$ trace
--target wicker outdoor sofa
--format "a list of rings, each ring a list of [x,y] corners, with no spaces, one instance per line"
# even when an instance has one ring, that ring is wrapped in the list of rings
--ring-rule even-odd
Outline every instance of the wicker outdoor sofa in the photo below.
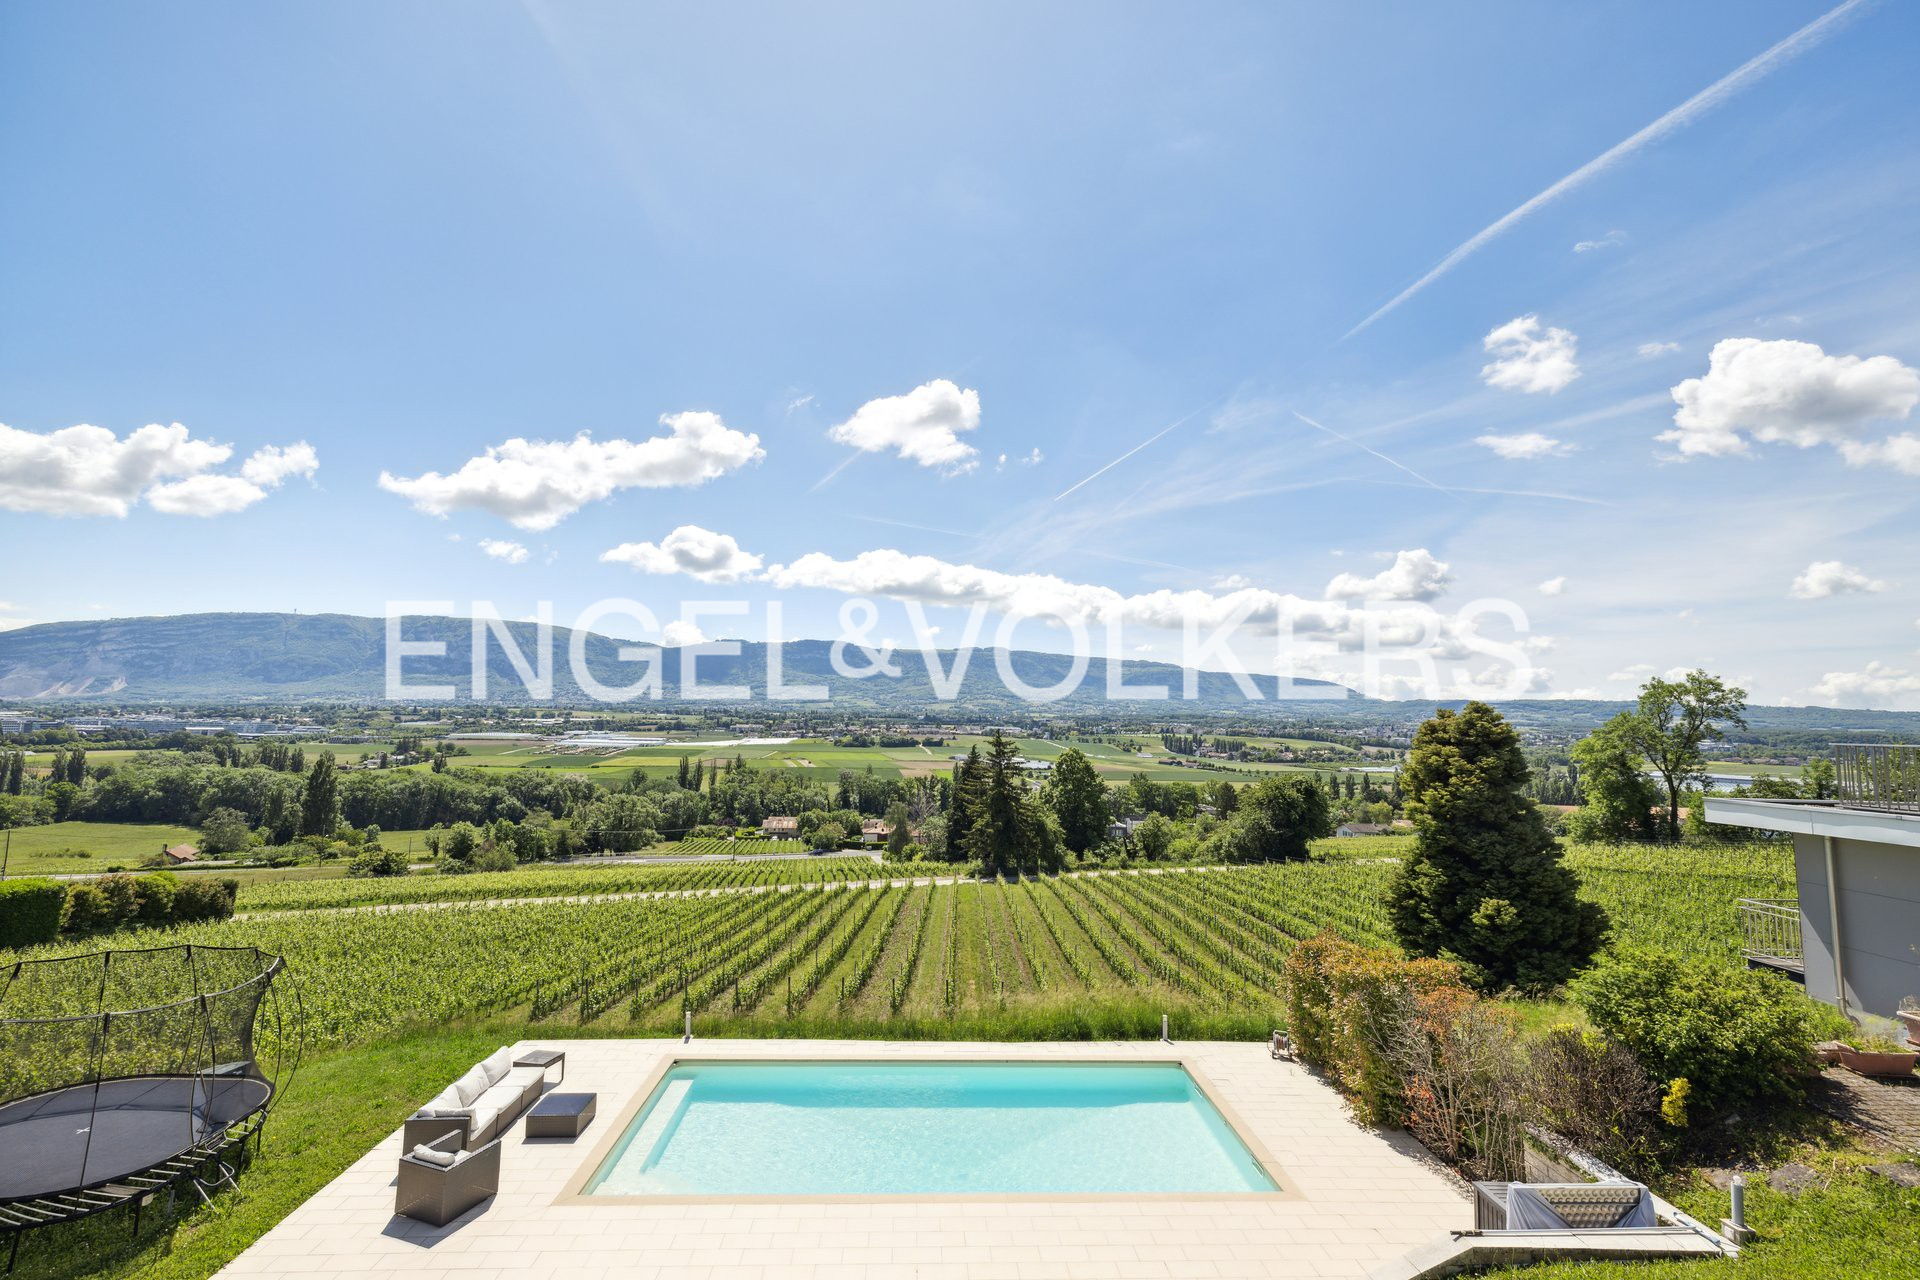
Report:
[[[461,1149],[474,1150],[504,1135],[521,1114],[541,1097],[545,1075],[544,1068],[512,1066],[512,1048],[503,1047],[480,1062],[406,1120],[403,1135],[405,1152],[451,1133],[458,1133]]]

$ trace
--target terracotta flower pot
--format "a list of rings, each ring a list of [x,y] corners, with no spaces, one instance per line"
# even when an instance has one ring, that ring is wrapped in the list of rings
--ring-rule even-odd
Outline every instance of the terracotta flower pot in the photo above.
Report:
[[[1920,1059],[1920,1052],[1876,1052],[1846,1048],[1840,1054],[1841,1065],[1863,1076],[1897,1078],[1911,1075]]]
[[[1841,1060],[1843,1054],[1849,1050],[1841,1041],[1831,1040],[1818,1043],[1814,1047],[1815,1054],[1820,1062],[1830,1065],[1838,1064]]]
[[[1920,1048],[1920,1010],[1907,1010],[1903,1009],[1895,1015],[1905,1026],[1908,1043]]]

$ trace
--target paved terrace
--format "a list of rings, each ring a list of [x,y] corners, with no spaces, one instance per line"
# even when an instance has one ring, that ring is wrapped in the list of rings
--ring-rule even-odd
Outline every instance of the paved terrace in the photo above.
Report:
[[[684,1046],[677,1040],[524,1041],[517,1048],[552,1047],[568,1052],[565,1090],[598,1092],[598,1118],[580,1139],[525,1139],[522,1120],[504,1138],[501,1194],[442,1230],[393,1216],[393,1181],[402,1140],[393,1133],[221,1272],[223,1280],[312,1275],[449,1280],[788,1280],[1072,1280],[1077,1277],[1365,1277],[1379,1265],[1473,1222],[1467,1198],[1410,1136],[1372,1132],[1351,1123],[1337,1094],[1297,1065],[1271,1060],[1264,1045],[1239,1043],[962,1044],[698,1039]],[[1035,1199],[607,1204],[559,1204],[564,1185],[590,1161],[663,1060],[674,1058],[977,1058],[1183,1060],[1202,1077],[1293,1194],[1284,1197]]]

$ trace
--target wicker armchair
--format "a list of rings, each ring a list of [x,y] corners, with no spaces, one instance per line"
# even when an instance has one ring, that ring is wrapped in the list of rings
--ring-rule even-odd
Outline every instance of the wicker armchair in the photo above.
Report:
[[[458,1135],[449,1133],[425,1146],[455,1156],[455,1164],[441,1165],[413,1156],[413,1147],[407,1147],[400,1158],[396,1184],[395,1213],[441,1228],[498,1193],[501,1153],[498,1139],[472,1152],[463,1151]]]

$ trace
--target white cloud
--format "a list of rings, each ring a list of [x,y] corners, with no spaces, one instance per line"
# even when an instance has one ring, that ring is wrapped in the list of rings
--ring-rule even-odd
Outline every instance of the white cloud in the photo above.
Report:
[[[1881,592],[1887,587],[1884,582],[1873,579],[1859,569],[1837,560],[1811,562],[1806,569],[1792,581],[1790,593],[1793,597],[1807,600],[1828,598],[1840,595]]]
[[[674,648],[705,644],[709,639],[696,623],[675,619],[667,622],[662,629],[662,642],[665,647]]]
[[[1625,242],[1627,234],[1619,230],[1610,230],[1601,237],[1579,241],[1573,247],[1574,253],[1586,253],[1617,246]]]
[[[207,474],[151,487],[144,496],[149,506],[165,514],[184,516],[210,517],[238,512],[264,499],[268,494],[264,488],[238,476]]]
[[[512,438],[469,460],[451,475],[431,471],[410,479],[382,471],[379,486],[409,499],[418,510],[441,517],[456,509],[482,509],[530,531],[547,531],[582,507],[626,488],[694,487],[765,458],[758,436],[728,427],[716,413],[696,411],[661,416],[668,433],[637,442],[624,439],[597,441],[584,432],[568,441],[546,441]]]
[[[1487,448],[1506,459],[1521,460],[1563,455],[1574,451],[1574,446],[1538,432],[1526,432],[1509,435],[1488,434],[1475,437],[1475,443]]]
[[[1912,694],[1920,694],[1920,674],[1870,661],[1863,671],[1825,673],[1810,688],[1815,697],[1837,704],[1846,701],[1871,705],[1890,702]]]
[[[903,395],[878,398],[863,404],[850,418],[828,430],[829,439],[865,452],[892,451],[923,466],[939,468],[952,475],[973,469],[977,464],[977,449],[961,440],[959,434],[977,429],[981,414],[978,393],[945,379],[935,379]]]
[[[525,562],[530,554],[528,548],[519,542],[486,538],[481,538],[478,544],[483,553],[492,558],[511,564],[519,564]]]
[[[1552,597],[1562,595],[1565,591],[1568,580],[1566,576],[1558,576],[1539,582],[1537,589],[1540,594]]]
[[[1866,438],[1871,422],[1906,419],[1920,398],[1920,372],[1891,357],[1829,356],[1815,343],[1735,337],[1717,342],[1710,355],[1708,373],[1673,386],[1675,428],[1656,437],[1675,446],[1682,457],[1735,455],[1748,452],[1749,439],[1808,448],[1823,444],[1836,447],[1854,466],[1883,461],[1911,474],[1920,474],[1920,439],[1908,433],[1877,441]]]
[[[601,553],[600,562],[625,564],[641,572],[660,574],[682,573],[706,583],[734,583],[754,577],[763,565],[762,557],[744,551],[734,537],[691,525],[684,525],[676,528],[658,543],[642,542],[622,544]]]
[[[1495,358],[1481,369],[1482,380],[1489,386],[1529,393],[1556,393],[1581,376],[1576,357],[1577,339],[1570,331],[1556,327],[1542,329],[1537,315],[1528,314],[1491,330],[1483,340],[1483,349]]]
[[[1662,679],[1672,682],[1683,681],[1692,668],[1685,665],[1674,666],[1662,671],[1652,664],[1641,663],[1631,665],[1608,676],[1608,681],[1640,684],[1657,675]]]
[[[285,447],[267,446],[255,451],[242,465],[241,476],[250,483],[265,488],[276,487],[292,476],[311,478],[318,467],[317,452],[308,442],[300,441]]]
[[[112,430],[84,424],[40,434],[0,425],[0,509],[60,515],[124,516],[142,499],[161,513],[177,515],[215,515],[233,512],[258,502],[289,473],[311,474],[318,464],[312,448],[303,442],[281,449],[270,446],[255,453],[237,477],[212,472],[233,455],[229,445],[192,437],[185,425],[149,424],[119,439]],[[254,463],[262,458],[274,460],[263,470]]]
[[[1651,341],[1639,345],[1636,350],[1638,355],[1643,358],[1651,358],[1677,351],[1681,349],[1681,343],[1668,341]]]
[[[1249,588],[1254,585],[1252,580],[1240,574],[1231,574],[1216,578],[1213,584],[1215,588],[1228,591]]]
[[[1442,595],[1450,583],[1449,566],[1422,548],[1398,552],[1391,566],[1376,575],[1369,577],[1348,573],[1337,574],[1328,584],[1326,594],[1329,599],[1427,601]]]
[[[997,456],[995,470],[1004,470],[1008,465],[1010,461],[1021,466],[1034,466],[1044,461],[1044,455],[1038,447],[1034,447],[1028,454],[1015,457],[1003,452]]]

